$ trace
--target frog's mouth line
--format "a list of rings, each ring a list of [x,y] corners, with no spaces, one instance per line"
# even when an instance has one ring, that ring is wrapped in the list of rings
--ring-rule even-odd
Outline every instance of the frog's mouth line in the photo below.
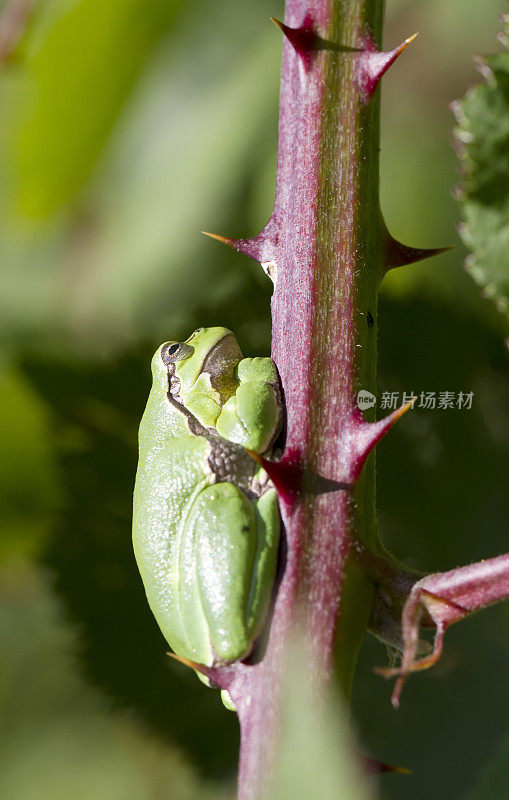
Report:
[[[180,393],[181,383],[179,378],[175,375],[174,366],[172,367],[167,367],[168,389],[167,394],[172,396],[176,400],[182,403],[182,399]]]
[[[169,376],[167,398],[169,403],[181,414],[186,418],[189,430],[193,435],[205,437],[211,445],[211,451],[208,458],[208,463],[215,482],[233,482],[252,500],[257,500],[269,487],[261,484],[257,491],[251,484],[252,475],[250,469],[246,469],[247,464],[254,470],[255,462],[243,447],[222,437],[212,428],[206,428],[199,421],[174,395],[170,389],[171,373],[168,368]],[[244,469],[237,472],[232,466],[235,461],[239,464],[244,464]],[[241,473],[245,480],[240,478]]]
[[[166,393],[168,401],[173,407],[177,409],[179,413],[186,417],[190,431],[195,435],[208,436],[208,431],[199,421],[183,404],[178,392],[180,388],[180,380],[172,373],[171,368],[168,368],[168,388]],[[177,391],[175,391],[175,386],[177,386]]]

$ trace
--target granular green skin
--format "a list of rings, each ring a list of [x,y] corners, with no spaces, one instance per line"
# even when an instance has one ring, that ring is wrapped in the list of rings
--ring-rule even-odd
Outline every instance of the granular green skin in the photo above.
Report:
[[[139,439],[140,454],[134,494],[133,525],[134,550],[150,606],[165,638],[176,654],[208,666],[233,662],[248,655],[263,625],[275,575],[280,526],[277,495],[264,470],[249,456],[244,447],[265,453],[280,429],[281,414],[276,370],[270,358],[244,359],[232,334],[224,328],[199,329],[180,347],[187,356],[168,365],[163,362],[166,344],[157,350],[152,362],[153,385],[140,426]]]

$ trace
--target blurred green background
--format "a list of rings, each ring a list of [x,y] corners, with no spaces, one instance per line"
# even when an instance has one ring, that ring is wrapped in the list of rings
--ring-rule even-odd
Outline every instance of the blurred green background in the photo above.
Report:
[[[130,545],[131,495],[135,471],[137,425],[148,393],[150,355],[162,339],[186,337],[196,326],[222,324],[234,329],[246,354],[266,354],[270,347],[269,282],[255,263],[199,235],[200,228],[233,235],[255,234],[267,219],[273,202],[281,40],[267,16],[283,16],[283,0],[40,0],[18,45],[0,71],[1,426],[0,649],[0,797],[11,800],[225,798],[233,786],[238,740],[236,717],[223,709],[218,696],[165,656],[166,646],[146,606]],[[388,0],[385,44],[391,48],[418,29],[421,34],[383,81],[382,204],[392,234],[417,247],[455,245],[449,254],[390,274],[383,286],[380,313],[380,391],[475,391],[473,410],[413,411],[378,448],[378,502],[383,540],[408,564],[431,572],[507,551],[509,400],[504,322],[461,268],[465,254],[455,231],[460,213],[450,191],[458,180],[449,104],[477,79],[472,54],[497,51],[498,14],[508,10],[504,0]],[[387,776],[379,781],[379,796],[387,800],[428,799],[501,800],[506,797],[509,702],[507,687],[509,606],[494,608],[448,632],[444,658],[434,670],[408,682],[399,713],[389,706],[390,687],[371,668],[387,661],[383,647],[371,639],[362,650],[354,696],[354,722],[365,753],[412,768],[413,776]]]

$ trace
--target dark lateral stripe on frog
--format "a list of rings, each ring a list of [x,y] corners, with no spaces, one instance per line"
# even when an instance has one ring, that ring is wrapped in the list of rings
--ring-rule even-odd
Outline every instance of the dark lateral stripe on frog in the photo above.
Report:
[[[252,478],[257,467],[256,463],[243,447],[220,436],[214,430],[205,428],[191,412],[175,399],[170,390],[167,391],[167,398],[169,403],[186,418],[190,432],[197,436],[203,436],[211,444],[211,451],[208,458],[208,463],[214,478],[214,483],[227,482],[235,484],[251,499],[257,499],[263,492],[259,494],[253,491],[250,485]]]

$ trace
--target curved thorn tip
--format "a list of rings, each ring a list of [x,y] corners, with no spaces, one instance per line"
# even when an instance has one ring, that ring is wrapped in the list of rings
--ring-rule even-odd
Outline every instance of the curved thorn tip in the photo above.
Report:
[[[233,246],[232,242],[234,241],[230,238],[226,237],[220,235],[205,231],[202,230],[201,233],[205,235],[222,243],[226,244],[230,246]]]
[[[402,406],[394,411],[391,417],[392,424],[399,420],[406,412],[412,408],[414,404],[417,400],[417,396],[413,396]]]
[[[266,463],[266,460],[257,452],[248,448],[244,448],[251,458],[255,460],[260,466],[264,467]]]
[[[276,25],[283,33],[284,31],[284,23],[276,18],[271,16],[270,15],[269,20]]]
[[[373,95],[378,84],[383,76],[408,46],[416,37],[419,33],[415,33],[402,42],[398,47],[388,51],[378,51],[372,41],[363,54],[363,69],[361,70],[360,87],[365,101],[369,101]]]
[[[168,651],[167,655],[173,659],[187,667],[188,667],[203,674],[209,669],[204,665],[186,658],[177,654],[173,652]]]
[[[411,36],[404,40],[396,50],[397,55],[399,55],[405,50],[408,45],[414,41],[419,34],[419,32],[416,32]]]

